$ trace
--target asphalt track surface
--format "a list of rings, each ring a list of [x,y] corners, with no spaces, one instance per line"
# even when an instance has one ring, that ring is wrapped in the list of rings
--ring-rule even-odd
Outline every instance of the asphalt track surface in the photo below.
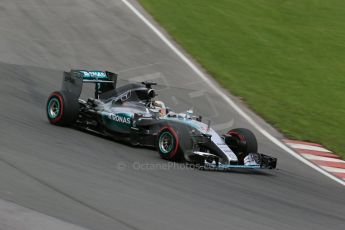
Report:
[[[160,159],[156,152],[149,149],[135,148],[72,129],[52,126],[46,121],[45,106],[47,96],[61,86],[61,72],[71,68],[104,69],[121,73],[121,84],[131,80],[154,79],[162,85],[158,88],[159,98],[178,111],[182,111],[194,105],[194,111],[213,121],[213,126],[221,131],[237,127],[252,128],[213,92],[120,1],[112,0],[1,0],[0,5],[0,156],[0,212],[0,229],[17,229],[30,228],[30,225],[20,225],[12,217],[20,214],[23,209],[32,214],[31,222],[40,221],[44,216],[54,219],[58,229],[67,229],[71,226],[90,229],[286,229],[343,229],[345,222],[345,207],[344,188],[340,185],[295,159],[271,143],[258,133],[259,150],[279,158],[278,170],[261,173],[252,171],[208,172],[186,168],[182,165],[172,165]],[[279,138],[279,134],[245,108],[265,129]],[[6,208],[9,202],[24,208]],[[83,95],[91,94],[88,88]],[[49,229],[46,225],[41,225],[42,229]]]

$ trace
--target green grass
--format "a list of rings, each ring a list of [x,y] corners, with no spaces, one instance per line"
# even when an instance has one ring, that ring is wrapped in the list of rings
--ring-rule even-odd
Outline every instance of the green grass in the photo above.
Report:
[[[345,4],[344,0],[189,0],[139,0],[142,4],[167,31],[217,80],[234,94],[242,97],[245,102],[256,112],[284,133],[288,137],[321,143],[345,158]]]

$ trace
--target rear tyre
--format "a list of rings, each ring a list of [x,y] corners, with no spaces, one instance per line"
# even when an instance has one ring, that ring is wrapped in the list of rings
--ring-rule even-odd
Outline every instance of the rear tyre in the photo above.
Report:
[[[257,153],[258,149],[258,146],[257,141],[255,136],[250,130],[242,128],[238,128],[236,129],[231,130],[227,133],[230,135],[230,138],[226,141],[231,150],[237,155],[240,164],[243,164],[244,158],[250,153]]]
[[[181,150],[180,149],[180,141],[177,133],[172,127],[168,126],[166,126],[161,129],[158,136],[157,145],[159,154],[163,159],[171,161],[181,161],[183,158],[183,154]]]
[[[78,115],[79,109],[79,107],[78,98],[72,94],[68,92],[64,91],[56,91],[51,94],[48,99],[46,107],[47,117],[50,123],[55,125],[62,126],[68,126],[73,124],[76,120]]]

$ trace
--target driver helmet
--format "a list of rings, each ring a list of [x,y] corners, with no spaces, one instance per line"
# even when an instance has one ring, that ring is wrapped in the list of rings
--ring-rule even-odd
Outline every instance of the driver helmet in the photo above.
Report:
[[[155,101],[151,104],[157,109],[158,109],[161,116],[165,116],[167,113],[167,111],[165,105],[162,101]]]

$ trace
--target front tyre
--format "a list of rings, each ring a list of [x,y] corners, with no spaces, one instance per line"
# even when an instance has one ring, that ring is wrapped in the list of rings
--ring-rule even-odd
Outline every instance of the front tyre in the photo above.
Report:
[[[176,131],[172,128],[172,127],[168,126],[161,129],[158,136],[157,145],[159,154],[163,159],[173,161],[179,161],[182,159],[183,155],[181,151],[180,150],[180,145],[179,138]]]
[[[68,126],[73,124],[76,120],[78,115],[79,109],[79,107],[78,98],[76,97],[72,94],[68,92],[64,91],[57,91],[52,93],[49,97],[47,101],[46,108],[47,117],[50,123],[55,125],[64,126]]]
[[[258,149],[258,146],[257,141],[255,136],[250,130],[242,128],[236,128],[238,129],[233,129],[228,132],[227,134],[231,135],[230,136],[226,141],[227,144],[233,152],[237,155],[239,162],[239,163],[243,164],[244,158],[250,153],[257,153]]]

